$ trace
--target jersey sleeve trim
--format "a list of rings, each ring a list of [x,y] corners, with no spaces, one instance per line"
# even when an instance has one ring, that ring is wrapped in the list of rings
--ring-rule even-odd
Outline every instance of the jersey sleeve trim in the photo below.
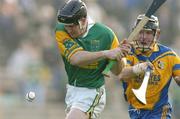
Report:
[[[173,68],[173,70],[180,70],[180,64],[175,64]]]
[[[118,47],[119,46],[119,42],[118,39],[114,33],[113,34],[114,38],[112,42],[110,50],[111,49],[113,49]]]
[[[71,56],[77,52],[78,51],[82,51],[84,49],[80,47],[78,48],[77,48],[74,50],[69,54],[68,53],[67,60],[70,61]]]

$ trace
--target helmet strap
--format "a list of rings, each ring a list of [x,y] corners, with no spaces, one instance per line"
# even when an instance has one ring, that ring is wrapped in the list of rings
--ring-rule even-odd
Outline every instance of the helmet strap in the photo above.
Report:
[[[81,31],[86,31],[86,30],[87,24],[86,26],[87,22],[84,24],[84,22],[80,20],[78,20],[78,23]]]
[[[81,30],[83,29],[82,21],[78,20],[78,23]]]

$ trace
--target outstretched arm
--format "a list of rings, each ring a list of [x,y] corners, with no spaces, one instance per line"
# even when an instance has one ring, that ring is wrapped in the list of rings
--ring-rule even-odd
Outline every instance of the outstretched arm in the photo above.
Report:
[[[129,79],[137,77],[136,76],[145,72],[148,66],[153,67],[151,63],[149,62],[142,62],[144,63],[139,63],[133,66],[127,66],[123,68],[121,73],[120,73],[118,77],[119,77],[120,81],[121,80],[127,81]]]
[[[179,87],[180,85],[180,76],[176,76],[174,79],[178,85]]]
[[[130,53],[131,51],[131,46],[126,40],[126,39],[121,42],[123,43],[120,43],[119,47],[121,48],[121,52],[119,53],[120,57],[118,57],[117,61],[113,66],[111,69],[111,72],[115,75],[117,76],[127,64],[127,62],[126,58],[122,58],[124,57]]]
[[[80,66],[87,65],[100,60],[103,59],[117,59],[117,58],[121,56],[119,55],[118,55],[121,51],[121,49],[120,48],[116,48],[111,50],[106,50],[97,52],[81,51],[79,51],[72,55],[70,59],[70,63],[73,65]]]

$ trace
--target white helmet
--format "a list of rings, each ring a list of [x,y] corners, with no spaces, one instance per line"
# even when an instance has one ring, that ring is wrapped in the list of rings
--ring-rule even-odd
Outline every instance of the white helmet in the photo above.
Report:
[[[151,44],[147,46],[148,45],[142,45],[138,40],[140,39],[135,39],[134,42],[135,42],[134,45],[135,49],[142,51],[140,52],[145,52],[153,49],[154,45],[156,42],[157,37],[156,34],[157,36],[157,31],[161,30],[159,28],[159,21],[157,17],[153,15],[152,14],[149,20],[146,24],[145,26],[144,24],[143,30],[149,30],[153,31],[154,35],[154,39],[152,43]],[[140,16],[139,14],[135,23],[134,27],[136,27],[136,26],[142,19],[145,15],[144,14],[140,14]]]

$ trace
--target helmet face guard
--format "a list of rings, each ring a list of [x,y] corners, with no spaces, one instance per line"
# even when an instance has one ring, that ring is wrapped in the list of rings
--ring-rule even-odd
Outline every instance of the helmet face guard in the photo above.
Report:
[[[156,41],[152,41],[149,45],[145,45],[141,44],[137,39],[136,41],[135,39],[134,44],[135,49],[136,49],[142,52],[142,53],[152,50],[154,46]]]
[[[59,22],[66,24],[74,24],[78,25],[79,24],[79,20],[84,17],[84,19],[87,15],[87,9],[85,3],[80,0],[69,0],[58,12],[58,13],[57,17]]]
[[[148,31],[152,31],[153,33],[154,38],[152,42],[153,43],[151,43],[148,45],[144,45],[139,42],[139,39],[134,40],[134,47],[138,50],[142,52],[146,52],[152,50],[156,41],[157,28],[158,30],[159,28],[159,22],[157,17],[152,15],[149,20],[143,28],[142,30]],[[139,15],[137,18],[136,23],[135,21],[135,26],[141,21],[144,15],[143,13],[143,15]]]

